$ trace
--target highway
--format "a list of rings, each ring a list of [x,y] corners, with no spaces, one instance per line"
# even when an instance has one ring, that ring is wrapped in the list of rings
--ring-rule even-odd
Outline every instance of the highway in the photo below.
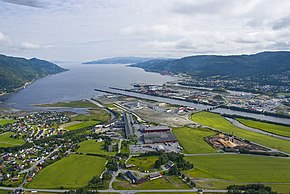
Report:
[[[118,190],[112,189],[100,190],[96,190],[101,193],[116,192],[123,194],[130,194],[142,192],[150,193],[151,192],[162,192],[166,193],[177,192],[183,193],[192,192],[198,192],[198,189],[194,188],[195,189],[177,190],[174,189],[170,190],[166,189],[162,190]],[[32,189],[16,187],[2,187],[1,185],[0,190],[14,191],[13,190],[17,189],[21,189],[25,191],[33,191],[42,192],[61,193],[67,192],[70,190],[52,189]],[[203,192],[218,193],[225,193],[228,191],[226,190],[203,190]]]

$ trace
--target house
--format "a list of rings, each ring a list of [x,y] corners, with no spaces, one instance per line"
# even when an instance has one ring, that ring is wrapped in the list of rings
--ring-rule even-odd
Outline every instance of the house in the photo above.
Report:
[[[148,179],[149,177],[149,180],[152,180],[157,179],[162,177],[162,175],[158,172],[156,173],[149,175]]]
[[[135,167],[135,164],[129,164],[125,165],[126,168],[130,168]]]
[[[133,184],[135,184],[138,179],[135,174],[131,171],[127,171],[126,174],[126,176],[130,179]]]
[[[168,169],[173,167],[174,166],[174,162],[170,161],[168,161],[166,165],[165,163],[165,167]]]

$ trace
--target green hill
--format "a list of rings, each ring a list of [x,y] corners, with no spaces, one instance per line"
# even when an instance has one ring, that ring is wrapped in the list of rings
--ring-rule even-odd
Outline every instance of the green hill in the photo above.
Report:
[[[153,60],[145,62],[132,65],[133,66],[142,68],[147,71],[160,72],[185,73],[190,75],[202,77],[220,76],[229,77],[235,77],[244,78],[250,76],[259,76],[278,75],[278,74],[290,72],[290,52],[284,51],[280,51],[278,52],[264,52],[256,54],[248,55],[235,55],[229,56],[207,55],[193,56],[185,57],[180,59],[172,60]]]
[[[66,71],[66,69],[60,67],[53,63],[35,58],[29,59],[0,55],[0,94],[7,92],[12,92],[23,86],[27,83],[45,76],[52,74],[60,73],[61,72]]]

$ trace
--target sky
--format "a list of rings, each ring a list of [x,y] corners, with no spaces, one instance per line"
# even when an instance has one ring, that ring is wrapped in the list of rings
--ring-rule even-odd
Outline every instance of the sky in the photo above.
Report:
[[[29,58],[34,57],[56,61],[87,61],[109,57],[126,56],[160,57],[173,58],[195,55],[208,54],[230,55],[255,53],[263,51],[290,50],[290,0],[284,0],[0,0],[0,53],[7,55],[24,57]]]

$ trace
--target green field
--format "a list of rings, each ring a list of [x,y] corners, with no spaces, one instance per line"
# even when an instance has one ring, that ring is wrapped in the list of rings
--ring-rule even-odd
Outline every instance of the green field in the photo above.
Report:
[[[136,194],[164,194],[164,192],[139,192]],[[196,192],[184,192],[182,193],[189,194],[199,194]],[[180,192],[170,192],[170,194],[180,194]]]
[[[146,183],[138,184],[132,184],[125,180],[117,180],[114,182],[113,183],[113,187],[114,189],[125,190],[143,190],[154,189],[158,190],[165,189],[190,189],[190,187],[186,184],[179,178],[176,176],[166,176],[161,178],[149,181],[144,182]]]
[[[237,120],[241,123],[249,127],[255,128],[258,129],[272,133],[283,136],[290,137],[290,127],[280,125],[276,124],[272,124],[263,122],[256,121],[248,119],[237,118],[236,120]]]
[[[0,147],[12,147],[24,144],[25,142],[26,141],[19,139],[14,139],[9,137],[14,134],[12,133],[14,132],[6,132],[1,134],[0,135]]]
[[[105,150],[104,149],[104,142],[97,142],[94,140],[88,140],[84,141],[79,144],[80,148],[77,151],[77,152],[82,153],[88,153],[97,154],[110,155],[114,155],[118,152],[109,152]]]
[[[246,155],[239,155],[237,154],[231,155],[221,154],[223,155],[203,156],[195,156],[185,157],[185,159],[191,162],[195,165],[196,169],[185,171],[193,177],[209,178],[210,177],[217,178],[234,181],[249,182],[263,182],[286,183],[290,183],[290,162],[289,158],[279,158],[262,156]],[[195,170],[199,170],[198,174],[196,174]]]
[[[219,130],[230,134],[234,134],[234,135],[266,146],[280,150],[285,152],[290,153],[290,141],[284,140],[269,136],[249,131],[239,128],[233,125],[223,117],[221,115],[213,113],[207,112],[198,112],[200,113],[193,114],[191,118],[192,118],[192,120],[196,122]]]
[[[73,188],[77,188],[81,187],[86,186],[93,176],[100,175],[103,170],[104,170],[105,166],[106,159],[101,157],[92,156],[84,155],[71,155],[60,160],[52,164],[40,171],[32,182],[27,185],[28,188],[69,188],[67,189]]]
[[[157,161],[159,157],[157,156],[149,156],[145,157],[146,156],[142,157],[134,157],[130,158],[130,160],[126,163],[129,164],[135,164],[135,167],[131,168],[134,169],[141,171],[148,170],[148,171],[152,171],[154,170],[154,166],[156,159]]]
[[[110,119],[110,117],[109,113],[106,112],[96,105],[86,100],[81,100],[77,101],[65,102],[60,102],[52,104],[46,104],[38,105],[36,106],[53,107],[62,107],[81,108],[85,108],[89,109],[88,112],[90,114],[80,114],[76,116],[72,117],[72,121],[91,121],[106,122]]]
[[[0,119],[0,126],[2,126],[6,124],[11,124],[15,121],[14,120],[10,119]]]
[[[190,154],[201,153],[209,153],[216,152],[215,149],[210,146],[203,138],[213,136],[217,133],[213,131],[208,129],[198,128],[193,128],[183,127],[181,128],[176,128],[172,130],[174,134],[178,140],[178,141],[184,149],[184,153]]]
[[[65,127],[65,129],[71,131],[71,130],[75,130],[87,127],[92,127],[99,123],[100,122],[94,121],[86,121],[84,122],[83,122],[76,124]]]
[[[63,107],[80,108],[93,108],[98,107],[98,106],[86,100],[81,100],[77,101],[63,102],[59,102],[51,104],[44,104],[38,105],[36,106],[49,107]]]

